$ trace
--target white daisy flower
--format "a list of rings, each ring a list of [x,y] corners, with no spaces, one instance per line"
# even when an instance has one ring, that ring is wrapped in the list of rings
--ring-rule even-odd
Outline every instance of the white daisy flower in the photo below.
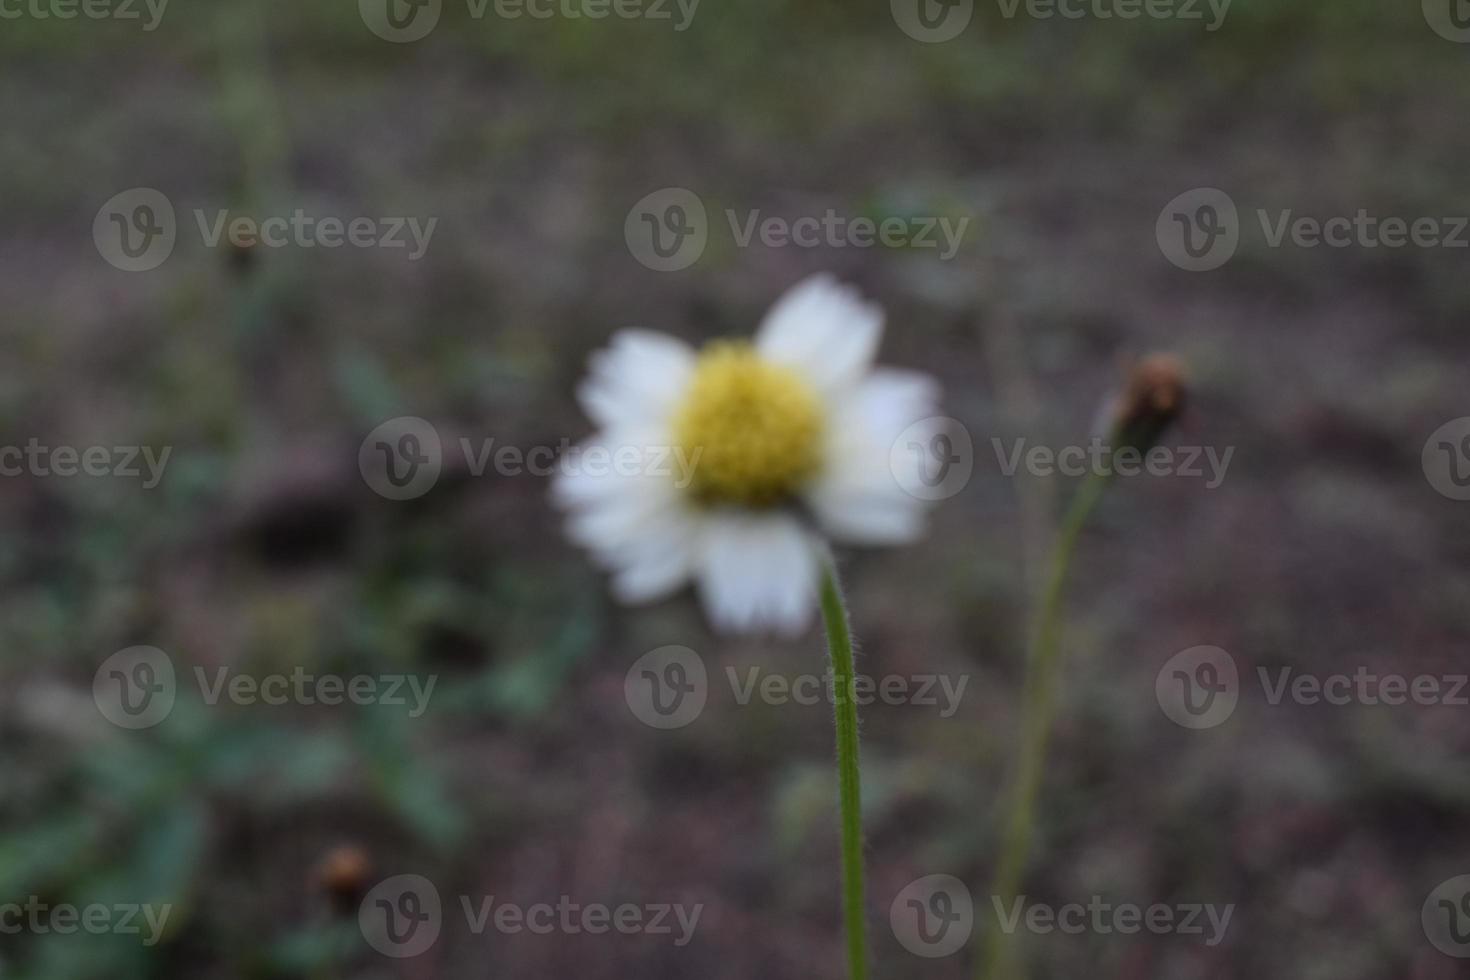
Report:
[[[902,489],[890,462],[895,441],[912,424],[935,416],[939,387],[927,374],[872,367],[883,329],[883,311],[828,275],[809,277],[786,293],[767,314],[753,342],[717,341],[698,353],[673,337],[643,330],[624,330],[590,360],[590,375],[577,391],[581,405],[601,430],[576,450],[584,465],[562,465],[553,496],[569,513],[569,535],[610,571],[616,597],[630,603],[657,600],[693,581],[714,626],[731,631],[771,630],[790,635],[805,629],[815,605],[825,539],[870,546],[912,542],[922,531],[926,502]],[[625,461],[623,465],[592,467],[592,459]],[[650,465],[625,465],[634,458]]]

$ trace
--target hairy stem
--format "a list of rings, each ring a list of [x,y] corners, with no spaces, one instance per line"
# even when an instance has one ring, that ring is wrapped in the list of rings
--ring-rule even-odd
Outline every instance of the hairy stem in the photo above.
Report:
[[[841,833],[843,916],[847,950],[849,980],[866,980],[868,975],[861,810],[858,715],[854,694],[854,657],[847,612],[833,565],[829,557],[824,570],[821,585],[821,604],[834,680],[834,698]]]

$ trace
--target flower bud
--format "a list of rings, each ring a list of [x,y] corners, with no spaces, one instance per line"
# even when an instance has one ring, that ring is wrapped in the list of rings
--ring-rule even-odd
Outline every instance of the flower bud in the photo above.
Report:
[[[1184,409],[1186,398],[1186,373],[1182,361],[1173,354],[1151,354],[1133,366],[1122,392],[1115,402],[1111,428],[1115,448],[1127,446],[1146,452],[1155,445]]]
[[[356,907],[362,896],[371,868],[370,858],[363,849],[354,845],[340,845],[327,852],[318,862],[312,872],[313,883],[326,894],[336,908],[344,912]]]

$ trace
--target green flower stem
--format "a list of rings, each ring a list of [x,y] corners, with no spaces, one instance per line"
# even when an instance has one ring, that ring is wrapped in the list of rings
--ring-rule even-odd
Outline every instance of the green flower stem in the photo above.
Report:
[[[1053,720],[1055,693],[1060,664],[1060,607],[1069,568],[1078,537],[1109,482],[1106,476],[1091,471],[1073,498],[1053,546],[1050,573],[1038,608],[1024,684],[1022,741],[997,868],[990,895],[1008,909],[1014,902],[1029,854],[1036,799],[1044,770],[1048,739]],[[1022,980],[1020,965],[1013,962],[1009,935],[1000,929],[990,930],[977,975],[982,980]]]
[[[821,584],[821,604],[834,680],[835,717],[841,829],[843,916],[847,947],[849,980],[866,980],[868,975],[861,810],[858,715],[854,695],[854,657],[847,612],[833,563],[827,558]]]

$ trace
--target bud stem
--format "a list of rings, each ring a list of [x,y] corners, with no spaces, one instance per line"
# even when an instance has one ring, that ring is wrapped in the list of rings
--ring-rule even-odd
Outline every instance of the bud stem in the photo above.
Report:
[[[1011,794],[999,861],[990,894],[1005,907],[1013,905],[1029,853],[1035,805],[1043,773],[1049,733],[1052,726],[1057,675],[1061,663],[1059,643],[1061,599],[1077,539],[1108,484],[1108,476],[1092,470],[1075,493],[1054,543],[1048,580],[1037,611],[1024,683],[1022,744]],[[976,973],[980,980],[1023,980],[1020,964],[1013,961],[1009,934],[999,929],[990,932]]]

